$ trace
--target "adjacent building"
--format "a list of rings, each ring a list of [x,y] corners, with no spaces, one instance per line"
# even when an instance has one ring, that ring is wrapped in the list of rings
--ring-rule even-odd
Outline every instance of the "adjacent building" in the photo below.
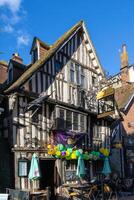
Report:
[[[114,87],[115,89],[115,97],[117,104],[118,109],[120,112],[121,116],[121,120],[118,120],[116,124],[114,132],[119,133],[117,134],[113,134],[114,136],[114,143],[122,143],[123,148],[116,150],[112,150],[116,152],[113,155],[113,160],[113,161],[117,160],[116,156],[114,158],[114,155],[118,154],[118,162],[113,162],[113,164],[120,175],[124,177],[134,178],[134,117],[133,113],[134,109],[134,67],[133,65],[129,65],[128,60],[128,56],[126,48],[126,44],[122,46],[121,60],[121,64],[120,73],[112,77],[108,80],[110,85]]]

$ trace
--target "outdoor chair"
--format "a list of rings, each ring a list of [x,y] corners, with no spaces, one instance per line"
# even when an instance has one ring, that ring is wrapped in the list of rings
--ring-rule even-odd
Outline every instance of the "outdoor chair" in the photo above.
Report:
[[[88,194],[87,195],[87,199],[90,200],[96,200],[96,197],[98,193],[98,189],[97,185],[95,185],[91,186],[91,188],[89,190]]]
[[[117,193],[114,189],[114,192],[111,187],[107,184],[104,184],[104,195],[107,200],[111,200],[112,199],[117,200]]]

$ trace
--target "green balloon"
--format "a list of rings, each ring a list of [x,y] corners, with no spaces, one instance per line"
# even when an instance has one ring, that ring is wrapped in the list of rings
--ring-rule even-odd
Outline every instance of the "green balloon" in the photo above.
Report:
[[[67,148],[67,151],[70,153],[72,153],[72,148]]]
[[[66,160],[70,160],[71,158],[72,157],[68,156],[64,158],[66,158]]]
[[[87,154],[83,154],[83,159],[88,160],[89,160],[89,155]]]
[[[95,152],[93,151],[92,150],[91,155],[94,155]]]
[[[96,152],[96,156],[99,157],[100,156],[100,152]]]
[[[58,144],[58,148],[60,151],[64,150],[64,145],[62,144]]]
[[[77,149],[76,152],[75,152],[77,157],[81,156],[80,155],[80,153]]]

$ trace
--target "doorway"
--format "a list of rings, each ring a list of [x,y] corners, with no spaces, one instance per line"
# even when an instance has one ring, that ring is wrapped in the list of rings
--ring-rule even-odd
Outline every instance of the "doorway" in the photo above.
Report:
[[[40,189],[42,189],[42,190],[46,188],[46,187],[50,187],[51,196],[51,200],[54,200],[55,199],[54,184],[54,172],[55,160],[51,159],[47,160],[40,160],[40,166],[41,174],[40,185]]]

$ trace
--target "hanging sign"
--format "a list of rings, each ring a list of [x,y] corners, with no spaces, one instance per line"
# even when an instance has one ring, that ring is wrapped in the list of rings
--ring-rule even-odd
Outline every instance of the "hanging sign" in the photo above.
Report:
[[[98,113],[97,118],[101,118],[114,114],[115,110],[115,104],[114,93],[114,89],[111,87],[110,87],[106,89],[101,91],[97,94],[96,98],[98,101]]]

